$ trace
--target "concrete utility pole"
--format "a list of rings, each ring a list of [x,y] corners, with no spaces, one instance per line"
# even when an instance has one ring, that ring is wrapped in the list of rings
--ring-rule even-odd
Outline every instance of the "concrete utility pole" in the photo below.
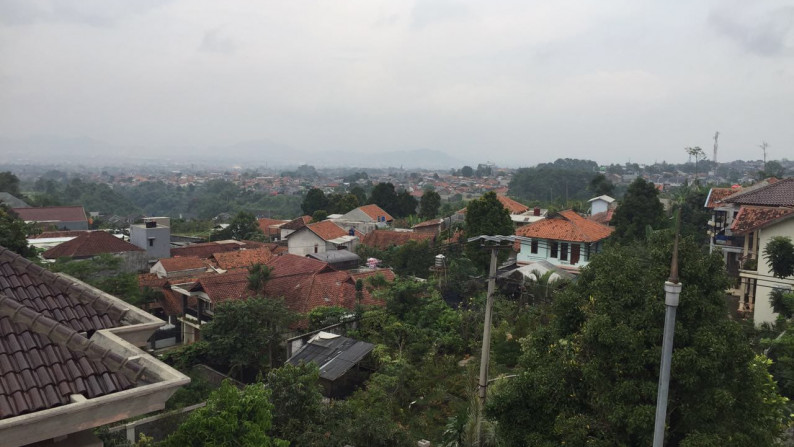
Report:
[[[653,447],[663,447],[665,430],[671,364],[675,325],[676,313],[679,302],[679,298],[682,287],[679,281],[678,270],[678,250],[680,226],[680,211],[679,209],[676,224],[676,233],[671,264],[670,278],[664,284],[666,310],[658,389],[653,442]]]
[[[482,431],[482,420],[486,400],[488,381],[488,367],[490,354],[491,322],[496,273],[498,260],[497,258],[498,250],[502,249],[511,248],[515,236],[478,236],[480,237],[469,238],[468,242],[482,241],[483,243],[490,242],[494,245],[484,245],[485,248],[490,250],[490,263],[488,281],[487,296],[484,321],[483,338],[478,386],[479,408],[478,407],[476,426],[476,439],[479,446],[483,446]],[[509,242],[511,245],[504,245],[503,242]]]
[[[716,131],[714,137],[713,136],[714,141],[713,152],[713,161],[716,165],[717,164],[718,156],[718,143],[719,131]]]

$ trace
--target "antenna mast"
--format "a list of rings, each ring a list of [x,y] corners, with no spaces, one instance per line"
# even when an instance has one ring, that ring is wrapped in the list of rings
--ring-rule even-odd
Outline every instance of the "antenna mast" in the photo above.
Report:
[[[719,131],[716,131],[714,137],[713,136],[714,141],[713,152],[713,161],[716,165],[717,164],[718,154],[718,143]]]

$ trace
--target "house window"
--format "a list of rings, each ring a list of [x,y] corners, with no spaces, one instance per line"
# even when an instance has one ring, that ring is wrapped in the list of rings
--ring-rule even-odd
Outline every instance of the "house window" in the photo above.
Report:
[[[538,241],[537,239],[533,239],[531,242],[530,247],[530,252],[533,254],[537,254],[538,252]]]
[[[575,265],[579,263],[580,259],[581,252],[581,248],[580,244],[572,244],[571,247],[571,256],[570,261],[572,265]]]
[[[155,239],[156,238],[148,238],[148,245],[149,247],[153,247]]]
[[[553,258],[557,258],[558,256],[558,244],[555,240],[554,242],[551,242],[551,252],[550,257]]]
[[[567,243],[562,243],[561,246],[561,251],[560,260],[565,261],[569,260],[568,259],[568,252],[569,244]]]
[[[318,244],[315,244],[314,247],[314,253],[318,253]]]

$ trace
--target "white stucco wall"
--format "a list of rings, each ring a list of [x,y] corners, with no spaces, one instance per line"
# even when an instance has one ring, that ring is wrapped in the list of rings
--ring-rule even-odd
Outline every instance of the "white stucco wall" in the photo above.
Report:
[[[756,278],[757,282],[754,308],[753,315],[754,324],[759,325],[763,323],[770,323],[776,320],[777,314],[772,311],[772,307],[770,303],[770,297],[774,288],[787,288],[790,290],[794,290],[794,277],[790,277],[783,279],[774,277],[763,254],[763,250],[771,239],[778,236],[790,237],[794,241],[794,217],[774,225],[764,228],[759,231],[759,255],[757,275],[749,276]]]
[[[310,230],[304,228],[293,233],[288,238],[288,253],[303,256],[308,254],[315,253],[315,245],[318,247],[316,253],[322,253],[326,252],[326,242]]]
[[[586,257],[586,244],[578,242],[558,241],[554,241],[543,239],[538,239],[538,248],[537,253],[531,253],[531,239],[520,241],[520,250],[517,256],[517,263],[528,263],[536,261],[545,260],[555,265],[562,266],[572,266],[581,267],[587,265],[589,261]],[[578,245],[580,249],[579,261],[575,264],[570,263],[572,248],[573,245]],[[569,244],[568,253],[568,260],[562,261],[560,257],[562,249],[561,244],[563,243]],[[557,257],[551,257],[551,242],[558,242]],[[590,255],[597,252],[600,246],[600,243],[592,243],[590,249]]]

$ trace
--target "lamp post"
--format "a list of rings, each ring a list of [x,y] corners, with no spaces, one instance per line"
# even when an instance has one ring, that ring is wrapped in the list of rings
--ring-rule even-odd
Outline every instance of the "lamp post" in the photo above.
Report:
[[[666,309],[660,371],[657,398],[653,443],[653,447],[663,447],[665,430],[671,364],[676,315],[682,285],[679,281],[678,272],[678,253],[680,218],[680,210],[676,224],[676,233],[671,264],[671,271],[670,276],[664,284]]]

